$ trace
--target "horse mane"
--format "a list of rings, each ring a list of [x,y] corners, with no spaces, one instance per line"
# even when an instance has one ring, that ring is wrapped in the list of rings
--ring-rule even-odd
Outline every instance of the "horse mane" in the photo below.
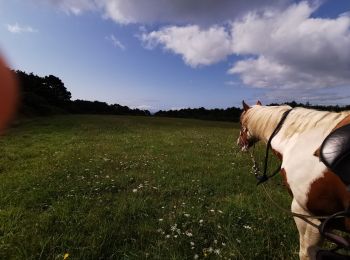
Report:
[[[284,124],[284,129],[283,133],[285,137],[289,137],[297,133],[305,132],[314,128],[319,127],[329,132],[333,129],[338,122],[350,114],[350,111],[338,112],[320,111],[312,109],[298,107],[293,109],[292,113],[289,114]],[[282,106],[263,106],[255,105],[246,111],[242,121],[252,132],[254,136],[260,137],[264,134],[271,135],[281,118],[283,113],[292,107],[284,105]]]

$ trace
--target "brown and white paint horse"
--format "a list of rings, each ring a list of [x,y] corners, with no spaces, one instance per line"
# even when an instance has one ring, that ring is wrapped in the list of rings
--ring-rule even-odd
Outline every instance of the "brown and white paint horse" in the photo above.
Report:
[[[294,108],[287,117],[281,129],[273,139],[271,144],[274,152],[282,161],[281,174],[288,189],[293,198],[291,206],[291,211],[296,213],[308,215],[329,215],[347,209],[350,205],[350,192],[347,191],[346,186],[337,175],[331,172],[319,159],[318,154],[318,150],[323,141],[332,131],[341,126],[350,123],[350,111],[340,113],[319,111],[303,108]],[[240,135],[237,142],[244,152],[256,142],[261,140],[266,143],[280,120],[284,112],[292,108],[288,106],[262,106],[260,102],[250,107],[243,100],[243,106],[244,110],[240,118],[241,126]],[[299,233],[300,245],[299,255],[300,259],[315,259],[317,250],[321,242],[321,236],[318,230],[299,218],[294,218]],[[345,219],[344,223],[346,230],[350,229],[350,219]],[[321,223],[316,219],[309,219],[316,224]]]

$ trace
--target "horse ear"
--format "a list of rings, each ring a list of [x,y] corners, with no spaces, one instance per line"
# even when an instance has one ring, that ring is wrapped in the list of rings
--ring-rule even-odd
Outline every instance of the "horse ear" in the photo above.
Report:
[[[256,105],[260,105],[261,107],[262,103],[258,100],[256,104]]]
[[[248,111],[246,110],[250,109],[250,106],[246,104],[244,100],[242,102],[244,111]]]

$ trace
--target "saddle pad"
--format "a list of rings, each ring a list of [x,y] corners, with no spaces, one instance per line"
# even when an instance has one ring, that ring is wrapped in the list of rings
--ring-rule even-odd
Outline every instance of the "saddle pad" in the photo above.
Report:
[[[337,129],[327,136],[323,142],[320,148],[320,158],[322,162],[336,174],[340,177],[345,184],[350,184],[350,125],[346,125]]]

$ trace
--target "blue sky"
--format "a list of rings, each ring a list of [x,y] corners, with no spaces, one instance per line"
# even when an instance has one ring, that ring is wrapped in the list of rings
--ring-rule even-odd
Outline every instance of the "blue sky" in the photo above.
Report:
[[[27,0],[0,0],[0,50],[12,68],[44,76],[52,74],[61,78],[74,99],[98,100],[152,110],[191,107],[223,108],[240,105],[243,99],[254,103],[258,98],[264,103],[289,101],[310,102],[316,104],[350,104],[350,0],[316,1],[258,0],[234,1],[224,0],[220,2],[209,0],[164,0],[148,0],[141,3],[136,0]]]

